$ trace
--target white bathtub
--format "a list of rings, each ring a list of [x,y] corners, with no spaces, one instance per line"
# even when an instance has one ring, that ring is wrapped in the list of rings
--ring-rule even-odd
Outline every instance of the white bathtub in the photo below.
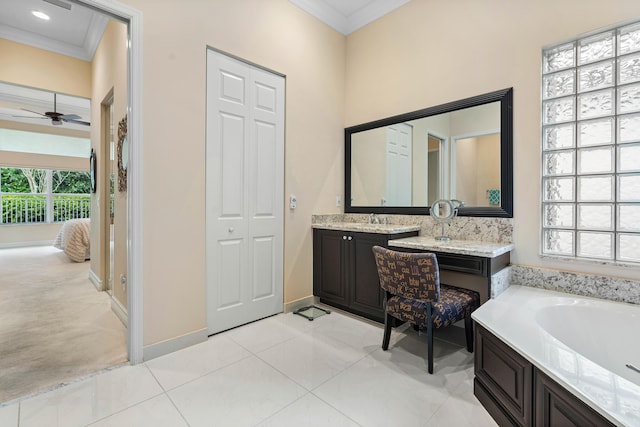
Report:
[[[511,286],[504,293],[481,306],[471,317],[517,351],[544,372],[615,424],[625,426],[640,426],[640,373],[630,369],[625,365],[632,365],[640,369],[640,306],[618,303],[527,287]]]

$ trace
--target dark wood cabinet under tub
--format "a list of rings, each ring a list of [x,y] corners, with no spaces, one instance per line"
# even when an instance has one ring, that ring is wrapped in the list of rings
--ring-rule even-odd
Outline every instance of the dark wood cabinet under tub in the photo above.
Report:
[[[610,422],[536,367],[517,352],[479,324],[475,322],[474,385],[474,394],[489,413],[500,426],[572,427],[613,426]]]
[[[414,236],[418,234],[418,230],[391,234],[384,233],[360,232],[313,228],[313,294],[320,298],[321,302],[379,322],[384,322],[383,301],[384,295],[381,290],[374,257],[372,247],[377,245],[387,247],[390,239]]]

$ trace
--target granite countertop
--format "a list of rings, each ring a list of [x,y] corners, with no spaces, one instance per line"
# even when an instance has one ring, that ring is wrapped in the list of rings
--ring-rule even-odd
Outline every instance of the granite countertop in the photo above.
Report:
[[[388,243],[390,247],[398,247],[430,251],[451,253],[492,258],[499,256],[514,249],[514,244],[508,244],[463,240],[440,241],[432,237],[417,236],[391,240]]]
[[[397,234],[414,231],[419,231],[421,227],[418,225],[384,224],[353,223],[347,222],[332,222],[330,223],[320,223],[312,224],[313,228],[318,229],[335,230],[357,232],[375,233],[382,234]]]

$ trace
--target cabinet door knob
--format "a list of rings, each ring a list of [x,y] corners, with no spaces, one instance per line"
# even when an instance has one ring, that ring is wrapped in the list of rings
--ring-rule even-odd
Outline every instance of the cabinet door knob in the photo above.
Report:
[[[234,228],[233,227],[229,227],[228,230],[229,233],[233,233],[234,232]]]
[[[343,236],[343,240],[346,240],[347,238],[347,236]]]
[[[348,239],[350,242],[352,240],[352,236],[349,236]]]

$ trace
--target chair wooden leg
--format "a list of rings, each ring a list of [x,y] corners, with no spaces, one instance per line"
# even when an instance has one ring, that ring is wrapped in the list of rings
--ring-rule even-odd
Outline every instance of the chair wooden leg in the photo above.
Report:
[[[382,349],[386,351],[388,348],[389,344],[392,325],[393,321],[393,317],[387,313],[385,313],[385,319],[384,334],[383,338]]]
[[[427,304],[427,331],[428,353],[428,371],[431,375],[433,372],[433,320],[432,316],[431,303]]]
[[[471,353],[473,352],[473,322],[471,316],[469,316],[465,318],[465,329],[466,341],[467,351]]]

